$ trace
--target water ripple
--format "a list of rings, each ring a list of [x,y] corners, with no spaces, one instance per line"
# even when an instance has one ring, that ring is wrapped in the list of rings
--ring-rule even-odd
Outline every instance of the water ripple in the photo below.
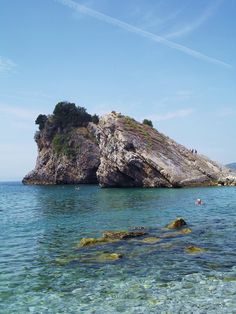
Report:
[[[100,189],[96,186],[81,186],[78,191],[72,186],[39,187],[24,186],[18,183],[0,184],[0,291],[1,313],[130,313],[236,313],[236,244],[235,237],[236,215],[236,188],[232,187],[181,189]],[[177,236],[173,238],[163,238],[160,243],[146,244],[135,240],[125,241],[81,250],[75,249],[76,245],[82,237],[99,237],[104,230],[122,230],[139,226],[147,227],[152,236],[158,236],[165,231],[161,228],[179,215],[185,218],[193,232],[185,236]],[[124,255],[121,260],[110,262],[97,262],[96,257],[99,252],[118,252]],[[206,250],[201,254],[186,254],[186,246],[198,246]],[[194,201],[199,197],[204,200],[205,206],[195,206]]]

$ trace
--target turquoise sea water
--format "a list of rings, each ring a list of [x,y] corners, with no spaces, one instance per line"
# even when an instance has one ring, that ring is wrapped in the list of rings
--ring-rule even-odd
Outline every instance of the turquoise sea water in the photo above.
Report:
[[[24,186],[19,183],[0,183],[0,313],[141,313],[236,313],[236,187],[176,189],[101,189],[96,186],[81,186],[77,189],[73,186],[42,187],[38,186]],[[168,233],[162,228],[169,222],[179,216],[183,217],[188,223],[193,233],[185,235],[165,238],[154,244],[145,244],[139,239],[134,239],[79,250],[76,246],[82,237],[99,237],[104,230],[121,230],[142,226],[147,227],[151,236],[159,236]],[[115,252],[123,254],[123,258],[117,261],[100,261],[95,257],[104,252],[111,253]],[[185,247],[192,245],[207,249],[202,254],[186,254]],[[205,206],[195,206],[194,201],[199,197],[205,201]]]

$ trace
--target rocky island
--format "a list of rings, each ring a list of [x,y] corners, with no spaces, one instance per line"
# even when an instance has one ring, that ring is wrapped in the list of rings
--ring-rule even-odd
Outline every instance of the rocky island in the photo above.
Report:
[[[57,104],[52,115],[39,115],[35,123],[39,125],[39,131],[34,135],[38,148],[38,154],[35,169],[25,176],[23,180],[23,184],[88,184],[99,183],[101,187],[174,187],[197,186],[230,185],[236,185],[236,178],[230,170],[209,159],[186,148],[158,131],[147,123],[140,123],[129,117],[113,112],[100,118],[96,115],[92,116],[86,112],[86,109],[67,102],[62,102]]]

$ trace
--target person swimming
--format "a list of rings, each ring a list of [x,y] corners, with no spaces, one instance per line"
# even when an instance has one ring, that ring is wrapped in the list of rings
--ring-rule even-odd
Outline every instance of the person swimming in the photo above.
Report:
[[[202,200],[199,198],[195,201],[195,205],[203,205],[204,204]]]

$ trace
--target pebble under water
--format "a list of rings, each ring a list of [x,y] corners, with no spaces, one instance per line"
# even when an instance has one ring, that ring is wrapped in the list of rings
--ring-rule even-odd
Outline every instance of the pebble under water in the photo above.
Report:
[[[33,186],[25,186],[20,183],[0,183],[0,313],[94,313],[98,314],[111,313],[143,314],[156,313],[170,314],[174,313],[236,313],[236,187],[222,187],[171,189],[101,189],[97,186]],[[161,237],[160,241],[153,243],[145,243],[142,237],[95,246],[78,248],[79,239],[86,237],[100,237],[105,230],[126,230],[141,226],[147,228],[150,237]],[[162,228],[177,217],[184,217],[193,233],[182,235]],[[122,258],[115,260],[104,260],[97,257],[110,253],[122,253]],[[192,255],[185,249],[190,246],[194,246],[204,249]],[[198,198],[204,199],[205,205],[196,206],[194,201]]]

